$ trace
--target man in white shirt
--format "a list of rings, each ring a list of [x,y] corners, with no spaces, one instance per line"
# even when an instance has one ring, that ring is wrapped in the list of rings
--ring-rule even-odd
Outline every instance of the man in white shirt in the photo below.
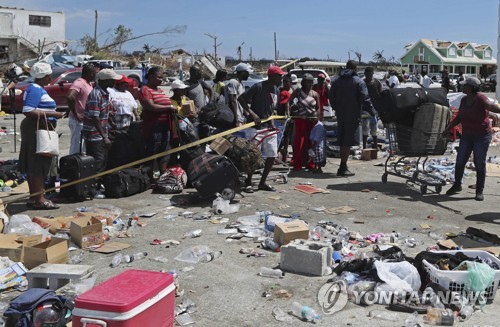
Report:
[[[422,71],[422,81],[421,86],[424,88],[429,88],[431,83],[431,79],[428,76],[426,71]]]
[[[391,88],[399,88],[400,84],[399,80],[397,76],[397,72],[394,70],[393,69],[390,73],[390,76],[388,80],[387,81],[388,86]]]

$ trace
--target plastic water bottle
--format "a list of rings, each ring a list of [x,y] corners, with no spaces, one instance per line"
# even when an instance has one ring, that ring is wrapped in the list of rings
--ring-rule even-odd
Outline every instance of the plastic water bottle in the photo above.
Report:
[[[369,312],[369,317],[381,320],[392,321],[398,321],[398,317],[397,313],[383,310],[373,310]]]
[[[197,229],[188,232],[184,234],[184,238],[193,238],[200,237],[202,235],[202,231],[201,229]]]
[[[125,224],[122,219],[118,218],[113,221],[113,225],[116,230],[119,231],[123,230],[125,226]]]
[[[284,273],[279,269],[274,269],[266,267],[261,267],[259,275],[265,277],[278,278],[282,278],[284,277]]]
[[[308,321],[312,321],[319,320],[321,316],[317,314],[314,309],[311,308],[307,306],[303,306],[303,305],[297,302],[293,302],[291,309],[293,315],[294,315],[304,320]]]
[[[146,252],[140,252],[135,254],[129,255],[125,255],[123,256],[123,260],[128,263],[139,260],[143,259],[149,254]]]
[[[473,313],[474,311],[474,307],[471,305],[465,305],[460,311],[460,319],[461,321],[465,321],[469,319]]]
[[[121,263],[123,259],[123,255],[119,253],[114,256],[110,265],[111,268],[114,268],[121,264]]]
[[[200,262],[209,262],[214,260],[218,258],[222,255],[222,251],[215,251],[217,252],[212,252],[206,253],[202,259],[201,258]]]
[[[280,246],[280,245],[271,238],[267,238],[262,242],[262,246],[274,252],[279,252]]]
[[[71,257],[68,262],[70,264],[78,264],[82,262],[84,256],[84,252],[82,251],[79,252],[79,253]]]
[[[128,225],[127,234],[129,236],[134,236],[137,232],[138,220],[139,222],[139,217],[137,213],[133,212],[131,216],[128,221]]]

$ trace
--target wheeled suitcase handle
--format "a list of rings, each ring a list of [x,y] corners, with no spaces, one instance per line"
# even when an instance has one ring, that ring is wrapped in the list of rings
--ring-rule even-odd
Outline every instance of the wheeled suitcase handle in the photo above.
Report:
[[[83,325],[83,327],[86,327],[88,323],[89,324],[105,327],[107,327],[107,322],[101,320],[86,318],[81,318],[80,321]]]

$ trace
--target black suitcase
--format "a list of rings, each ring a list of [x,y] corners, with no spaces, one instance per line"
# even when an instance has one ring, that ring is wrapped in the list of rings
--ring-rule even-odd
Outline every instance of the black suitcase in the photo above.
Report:
[[[220,193],[226,200],[232,200],[237,192],[239,192],[239,172],[237,169],[227,157],[208,153],[205,153],[192,161],[189,165],[188,172],[188,178],[195,189],[204,197],[208,197]]]
[[[150,170],[147,166],[142,168],[126,168],[104,176],[102,182],[105,188],[105,195],[109,198],[121,198],[143,192],[151,188],[150,177]]]
[[[110,134],[110,138],[112,139],[112,145],[108,152],[107,169],[111,169],[131,162],[145,158],[144,140],[142,128],[142,121],[133,121],[128,129],[116,131]]]
[[[447,91],[446,89],[441,87],[442,88],[430,88],[425,90],[426,96],[424,103],[428,103],[437,104],[443,106],[449,107],[449,102],[447,98]]]
[[[96,165],[94,157],[81,154],[75,154],[66,156],[60,158],[59,166],[60,170],[60,178],[62,184],[72,181],[91,176],[96,173]],[[61,188],[60,195],[66,198],[81,201],[94,196],[97,187],[95,178],[68,187]]]
[[[393,122],[407,126],[412,127],[413,123],[413,115],[416,109],[423,103],[427,102],[427,96],[424,89],[414,88],[397,88],[383,91],[380,96],[374,104],[375,108],[379,114],[380,117],[384,123],[389,123]]]

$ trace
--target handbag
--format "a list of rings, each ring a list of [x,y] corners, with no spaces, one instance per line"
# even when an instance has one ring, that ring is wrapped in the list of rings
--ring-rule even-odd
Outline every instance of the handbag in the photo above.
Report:
[[[44,118],[45,124],[46,129],[40,129],[39,126],[40,118],[40,114],[38,114],[36,136],[36,154],[44,156],[48,156],[50,157],[59,155],[59,138],[57,132],[50,130],[48,124],[47,119],[45,113],[43,114]]]

